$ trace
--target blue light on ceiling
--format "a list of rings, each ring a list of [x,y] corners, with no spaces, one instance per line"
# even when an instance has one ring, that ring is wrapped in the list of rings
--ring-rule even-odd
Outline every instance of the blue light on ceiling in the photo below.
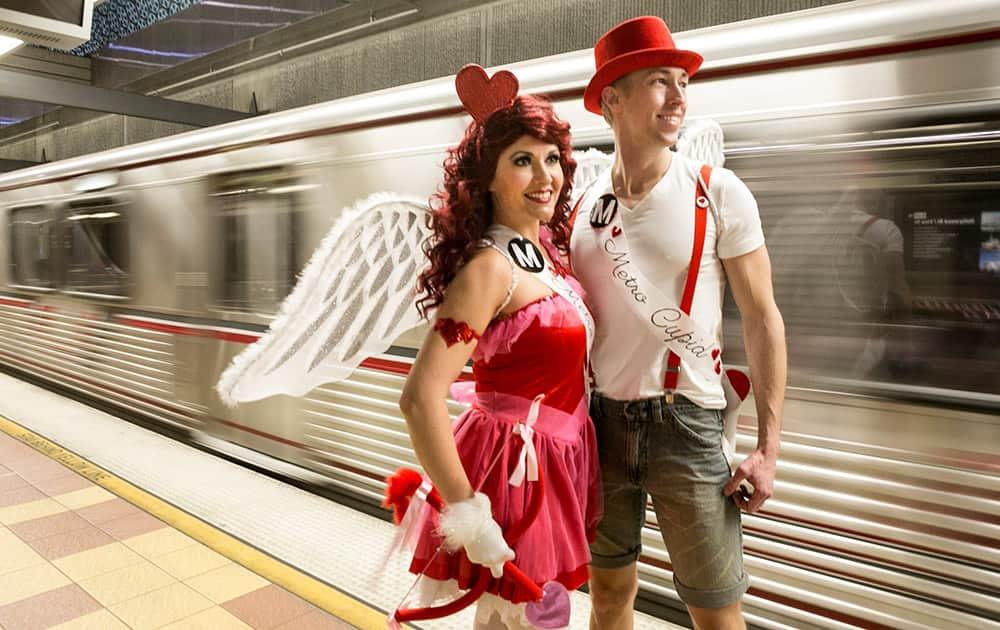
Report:
[[[153,56],[189,59],[198,57],[206,53],[189,53],[165,51],[156,50],[137,47],[118,45],[112,43],[107,46],[108,50],[112,50],[136,53]]]
[[[273,13],[282,13],[307,16],[315,14],[317,11],[302,9],[294,9],[276,6],[266,5],[257,5],[253,4],[225,2],[217,0],[202,0],[203,6],[207,6],[237,9],[244,11],[265,11]]]
[[[79,56],[87,56],[106,46],[111,42],[127,36],[199,3],[201,0],[108,0],[94,8],[91,39],[69,52]]]

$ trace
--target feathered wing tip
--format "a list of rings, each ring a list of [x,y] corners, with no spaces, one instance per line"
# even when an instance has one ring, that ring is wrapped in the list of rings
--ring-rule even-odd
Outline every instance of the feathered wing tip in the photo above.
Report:
[[[365,222],[366,216],[383,207],[421,213],[431,212],[426,201],[390,193],[376,193],[345,209],[325,237],[301,273],[295,287],[284,301],[266,333],[233,359],[216,384],[216,389],[222,402],[229,406],[279,393],[302,395],[320,383],[314,380],[289,378],[274,391],[256,392],[253,383],[260,385],[265,375],[261,374],[265,366],[273,364],[275,360],[299,350],[290,346],[301,343],[303,336],[295,331],[316,330],[325,324],[320,319],[330,314],[329,297],[335,284],[347,273],[342,264],[356,262],[346,258],[361,236],[359,230],[377,230],[387,252],[396,252],[398,256],[421,261],[415,267],[422,268],[423,254],[418,245],[410,248],[417,250],[399,252],[400,248],[410,246],[411,241],[389,242],[391,231]],[[411,301],[414,313],[416,297],[410,285],[393,296],[400,303],[392,309],[398,314],[406,312],[404,302]],[[409,229],[420,230],[424,239],[431,234],[421,216]],[[374,279],[360,274],[352,279],[358,286],[369,286]],[[374,343],[384,343],[382,351],[394,340],[381,338]],[[362,346],[372,346],[372,339],[363,339]],[[344,367],[353,369],[357,364]],[[293,374],[303,377],[307,374]]]
[[[679,153],[694,160],[708,164],[714,167],[724,166],[724,137],[721,127],[716,121],[706,118],[697,118],[685,123],[681,130],[676,148]],[[575,203],[578,197],[607,169],[613,164],[614,154],[601,151],[595,148],[590,148],[584,151],[575,151],[573,157],[577,163],[571,200],[571,204]]]
[[[699,118],[688,121],[681,129],[680,136],[676,145],[677,152],[696,161],[715,167],[722,167],[725,161],[724,148],[724,137],[721,127],[716,121],[706,118]]]
[[[578,199],[598,178],[605,170],[611,167],[614,158],[613,154],[606,153],[595,148],[591,148],[584,151],[574,151],[573,157],[577,164],[576,170],[574,175],[573,188],[569,205],[574,205]]]

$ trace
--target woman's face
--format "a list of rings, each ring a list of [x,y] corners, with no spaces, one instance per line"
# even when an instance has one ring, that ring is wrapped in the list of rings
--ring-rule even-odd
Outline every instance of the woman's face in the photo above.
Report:
[[[548,222],[551,218],[563,185],[563,174],[558,146],[539,140],[529,135],[523,135],[500,154],[494,177],[489,189],[492,194],[495,220],[514,225],[530,221]]]

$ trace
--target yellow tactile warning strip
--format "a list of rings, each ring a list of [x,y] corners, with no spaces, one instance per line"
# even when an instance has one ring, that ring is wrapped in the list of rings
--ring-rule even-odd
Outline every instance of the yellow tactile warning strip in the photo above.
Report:
[[[385,614],[293,568],[156,497],[0,415],[0,431],[49,459],[25,457],[31,453],[22,447],[20,461],[9,450],[11,443],[8,439],[8,456],[0,458],[0,545],[9,563],[17,559],[20,564],[6,567],[0,561],[0,586],[9,581],[19,583],[23,594],[10,602],[0,595],[0,614],[17,615],[19,603],[38,609],[43,602],[31,600],[60,591],[60,605],[78,610],[68,621],[65,628],[160,627],[172,622],[141,619],[151,611],[143,596],[122,592],[131,584],[152,584],[163,587],[149,594],[159,600],[175,600],[191,607],[193,590],[195,604],[187,614],[192,623],[178,627],[256,627],[253,609],[282,607],[280,590],[266,584],[265,579],[361,630],[386,628]],[[297,611],[296,627],[335,628],[335,623],[308,618],[307,610]],[[109,609],[120,619],[136,619],[127,626],[105,624]],[[89,610],[81,600],[94,596],[106,609]],[[93,483],[81,488],[82,479],[66,474],[61,465]],[[220,621],[231,612],[239,617],[230,626]],[[254,593],[254,602],[240,601],[249,591]],[[137,507],[141,512],[115,499],[114,495]],[[173,529],[150,524],[158,519]],[[21,461],[20,474],[13,463],[2,463]],[[40,588],[50,588],[46,593],[33,592]],[[90,525],[102,518],[97,528]],[[27,620],[24,627],[36,625]]]

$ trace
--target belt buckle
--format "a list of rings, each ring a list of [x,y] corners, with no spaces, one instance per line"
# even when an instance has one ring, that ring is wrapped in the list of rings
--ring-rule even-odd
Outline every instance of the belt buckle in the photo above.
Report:
[[[627,420],[631,419],[631,414],[630,409],[633,405],[634,401],[630,400],[627,400],[622,403],[622,410],[621,412],[623,417]]]
[[[674,396],[675,396],[673,392],[667,392],[663,394],[663,401],[668,405],[672,405],[674,402]]]

